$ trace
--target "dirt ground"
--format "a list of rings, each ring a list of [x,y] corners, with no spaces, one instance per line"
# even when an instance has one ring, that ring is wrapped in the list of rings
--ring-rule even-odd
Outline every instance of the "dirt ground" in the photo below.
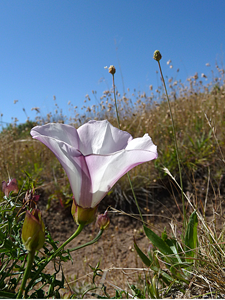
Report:
[[[144,280],[147,271],[146,267],[138,256],[134,248],[134,236],[140,249],[147,254],[147,250],[150,245],[149,241],[145,236],[142,229],[141,222],[137,220],[138,214],[131,216],[131,212],[124,210],[125,214],[109,209],[110,225],[97,243],[87,247],[71,253],[72,255],[73,263],[69,262],[63,263],[63,272],[71,289],[81,296],[91,282],[93,274],[90,266],[95,267],[100,261],[100,267],[103,272],[103,276],[98,278],[98,283],[107,287],[107,291],[111,296],[115,296],[115,290],[125,290],[131,293],[128,284],[134,284],[138,287],[140,283]],[[151,229],[160,235],[166,226],[169,235],[171,235],[170,223],[174,221],[178,231],[182,229],[182,220],[180,216],[179,210],[182,210],[180,196],[175,196],[162,189],[151,191],[145,205],[145,219]],[[59,241],[59,246],[70,237],[75,231],[77,227],[72,217],[69,209],[63,209],[58,201],[54,201],[48,211],[45,208],[46,204],[46,200],[42,196],[38,205],[42,212],[44,222],[55,241]],[[67,245],[69,249],[85,243],[93,239],[98,234],[98,229],[94,223],[85,227],[81,234]],[[105,198],[99,206],[99,213],[103,213],[108,205],[115,207],[117,203],[113,203],[112,199]],[[53,265],[49,265],[46,271],[53,273],[54,269]],[[198,192],[199,198],[205,195],[201,187]],[[91,292],[85,296],[91,299]],[[69,293],[64,296],[68,297]],[[172,298],[176,297],[173,294]]]

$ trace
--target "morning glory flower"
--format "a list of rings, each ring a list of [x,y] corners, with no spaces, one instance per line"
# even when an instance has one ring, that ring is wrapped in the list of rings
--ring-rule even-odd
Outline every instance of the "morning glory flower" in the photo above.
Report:
[[[70,125],[55,123],[51,123],[41,126],[34,127],[31,131],[32,137],[40,141],[48,147],[56,156],[63,167],[69,179],[74,198],[75,205],[87,209],[96,207],[113,186],[123,175],[136,166],[140,164],[157,158],[157,148],[153,143],[148,134],[146,134],[142,137],[133,139],[129,133],[118,129],[110,124],[107,120],[99,121],[92,120],[77,129]]]

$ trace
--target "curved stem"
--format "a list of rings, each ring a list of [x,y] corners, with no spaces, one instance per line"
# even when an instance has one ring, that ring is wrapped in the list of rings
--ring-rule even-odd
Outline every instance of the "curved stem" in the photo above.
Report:
[[[26,282],[29,276],[31,268],[33,263],[35,253],[35,249],[34,251],[29,251],[28,253],[28,257],[26,269],[24,274],[20,289],[17,295],[17,299],[21,299],[22,297],[23,292],[25,288]]]
[[[84,244],[68,250],[68,252],[72,252],[85,247],[93,244],[98,241],[102,234],[103,234],[104,230],[105,229],[101,229],[98,233],[98,235],[92,240],[91,241]]]
[[[29,283],[26,289],[27,290],[31,287],[33,283],[37,278],[38,276],[41,272],[52,259],[55,258],[58,253],[71,241],[80,234],[84,227],[85,226],[80,224],[77,229],[75,233],[66,241],[48,258],[45,262],[37,271],[35,275]]]

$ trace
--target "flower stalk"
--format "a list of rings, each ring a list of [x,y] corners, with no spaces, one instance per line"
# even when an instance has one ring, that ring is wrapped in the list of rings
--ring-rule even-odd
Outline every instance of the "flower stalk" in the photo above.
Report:
[[[153,57],[158,63],[159,68],[163,84],[166,95],[168,105],[170,113],[172,125],[174,140],[175,147],[177,159],[178,166],[180,179],[180,183],[182,192],[182,203],[183,209],[184,227],[184,231],[186,231],[186,226],[187,222],[185,205],[183,193],[183,183],[182,178],[181,167],[180,162],[176,135],[174,121],[169,98],[165,82],[161,67],[160,62],[160,61],[162,57],[161,53],[157,50],[154,53]]]
[[[115,67],[112,66],[110,66],[109,69],[109,73],[113,74],[112,75],[113,92],[114,94],[114,101],[116,110],[116,114],[118,126],[119,130],[120,128],[121,130],[120,121],[118,110],[116,96],[115,88],[115,84],[114,75],[116,71]],[[140,216],[143,223],[144,223],[144,220],[138,203],[133,187],[129,173],[130,172],[127,172],[127,176],[131,189],[135,202],[136,205]],[[113,69],[112,68],[113,67],[115,71],[114,72],[110,71]]]
[[[74,248],[69,249],[68,252],[72,252],[85,247],[88,246],[89,246],[95,243],[99,240],[102,235],[104,231],[104,229],[100,229],[100,230],[97,235],[94,239],[82,245],[80,245]]]
[[[116,71],[115,67],[111,65],[109,68],[109,73],[113,74],[112,75],[112,83],[113,87],[114,101],[116,110],[116,114],[118,126],[119,130],[120,128],[121,130],[120,121],[118,110],[116,98],[115,85],[114,75],[116,72]]]
[[[28,254],[27,264],[26,268],[22,281],[20,288],[20,289],[17,295],[17,299],[21,299],[24,291],[27,280],[29,277],[33,262],[35,253],[35,250],[31,251],[29,251]]]

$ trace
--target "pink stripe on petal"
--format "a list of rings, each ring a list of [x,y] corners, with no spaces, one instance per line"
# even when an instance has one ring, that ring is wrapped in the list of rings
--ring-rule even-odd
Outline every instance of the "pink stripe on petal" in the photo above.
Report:
[[[87,165],[92,179],[93,196],[92,207],[96,206],[102,199],[117,181],[125,174],[134,167],[140,164],[156,158],[157,157],[156,150],[156,145],[150,151],[142,150],[123,150],[116,153],[112,155],[105,156],[91,155],[86,158]]]

